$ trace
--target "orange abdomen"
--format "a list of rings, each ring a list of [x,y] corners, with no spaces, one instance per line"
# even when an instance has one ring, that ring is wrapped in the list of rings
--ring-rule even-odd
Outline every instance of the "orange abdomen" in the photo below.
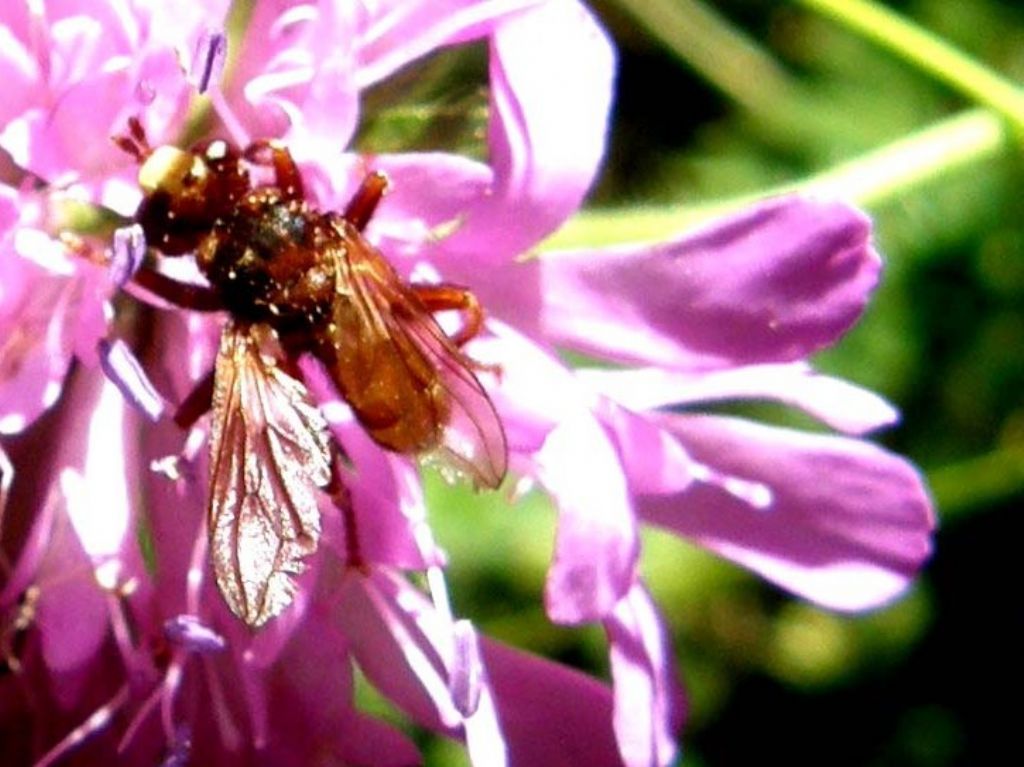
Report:
[[[437,370],[418,348],[411,346],[396,349],[395,336],[377,333],[343,299],[335,303],[334,320],[336,326],[331,345],[320,344],[316,354],[327,368],[335,384],[361,424],[378,444],[391,450],[406,453],[418,453],[437,447],[450,408],[446,392],[438,378]]]

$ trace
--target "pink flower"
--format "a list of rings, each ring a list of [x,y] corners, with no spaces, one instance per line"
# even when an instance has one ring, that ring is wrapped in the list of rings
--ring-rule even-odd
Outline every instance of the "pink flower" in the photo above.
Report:
[[[191,88],[181,74],[178,59],[189,57],[206,24],[220,24],[227,3],[208,4],[203,10],[179,8],[170,14],[161,3],[143,4],[131,11],[117,3],[13,3],[0,14],[0,67],[6,87],[0,110],[0,144],[23,173],[22,188],[0,185],[0,336],[5,337],[0,396],[0,433],[16,433],[56,400],[73,350],[79,358],[94,361],[96,340],[105,332],[102,308],[110,291],[96,269],[79,258],[69,257],[66,247],[55,239],[66,207],[75,201],[100,204],[120,213],[131,214],[139,200],[134,166],[108,138],[123,130],[127,117],[144,109],[144,120],[156,139],[177,135],[182,128]],[[27,173],[48,183],[47,195],[30,192]]]
[[[238,46],[237,67],[221,91],[215,77],[224,7],[178,15],[155,3],[46,4],[46,17],[18,9],[0,11],[0,61],[14,86],[2,109],[0,142],[22,170],[46,182],[42,193],[11,186],[0,197],[0,337],[23,339],[0,358],[0,433],[18,435],[3,442],[0,482],[5,549],[16,553],[0,593],[0,643],[12,674],[1,675],[5,758],[50,763],[74,749],[84,760],[150,763],[415,763],[419,756],[406,736],[354,708],[351,664],[420,725],[463,740],[476,764],[667,764],[674,759],[683,706],[659,613],[638,573],[640,521],[665,526],[743,564],[793,592],[835,609],[863,609],[894,598],[928,555],[932,510],[919,476],[907,462],[853,437],[808,435],[697,412],[698,403],[743,398],[777,398],[855,436],[894,421],[894,411],[872,394],[813,372],[805,358],[837,340],[861,314],[880,269],[866,218],[843,204],[794,198],[769,201],[673,241],[635,247],[519,258],[577,210],[601,162],[615,59],[605,34],[577,0],[417,0],[363,5],[327,0],[319,3],[259,2]],[[561,514],[545,601],[550,618],[561,623],[602,622],[608,637],[612,687],[482,638],[448,607],[441,552],[431,538],[417,473],[406,458],[381,450],[355,422],[317,366],[305,365],[306,381],[354,469],[345,476],[360,559],[357,568],[339,509],[324,502],[322,547],[298,578],[294,604],[254,635],[230,615],[207,573],[205,425],[201,422],[184,441],[162,404],[181,402],[213,364],[222,317],[142,308],[115,290],[131,274],[130,237],[104,256],[93,238],[52,214],[69,198],[129,215],[139,200],[132,160],[108,140],[139,114],[152,142],[175,142],[198,99],[189,83],[200,86],[233,139],[279,135],[293,151],[322,209],[342,209],[369,166],[388,172],[393,188],[366,232],[405,276],[471,286],[489,312],[486,332],[467,345],[471,357],[500,366],[501,377],[484,377],[504,425],[514,474],[549,491]],[[437,48],[483,38],[488,42],[491,96],[487,164],[440,152],[362,156],[344,151],[357,130],[360,92]],[[560,348],[616,363],[615,369],[569,369],[557,358]],[[408,569],[425,573],[426,592],[404,577]],[[194,281],[182,259],[167,265]],[[135,297],[164,304],[130,284]]]
[[[144,121],[155,139],[175,135],[182,129],[191,88],[181,77],[180,61],[191,59],[194,48],[208,26],[221,27],[228,3],[218,0],[199,8],[182,4],[138,3],[131,6],[110,2],[76,2],[20,3],[4,9],[0,61],[7,89],[0,110],[0,146],[9,153],[17,165],[57,187],[70,190],[122,213],[132,213],[137,193],[130,162],[108,139],[123,128],[127,118],[145,108]],[[157,127],[169,130],[165,135]]]
[[[0,184],[0,339],[0,434],[18,433],[58,399],[72,356],[93,360],[96,341],[106,330],[102,307],[110,291],[101,270],[88,263],[68,256],[64,246],[46,231],[50,214],[45,196]]]

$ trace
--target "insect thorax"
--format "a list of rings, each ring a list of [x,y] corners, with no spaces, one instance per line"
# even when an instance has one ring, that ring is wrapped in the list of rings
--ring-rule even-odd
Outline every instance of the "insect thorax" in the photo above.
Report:
[[[233,315],[242,320],[267,322],[275,326],[316,326],[329,316],[335,288],[335,262],[338,246],[337,235],[321,214],[313,210],[304,201],[283,199],[278,189],[267,188],[252,191],[240,201],[233,215],[216,223],[210,235],[200,244],[196,255],[198,264]]]

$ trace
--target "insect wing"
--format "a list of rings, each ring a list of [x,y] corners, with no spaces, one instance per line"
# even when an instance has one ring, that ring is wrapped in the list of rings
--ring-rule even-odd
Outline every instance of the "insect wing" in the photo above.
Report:
[[[291,576],[304,570],[303,558],[315,552],[321,530],[316,487],[327,487],[331,478],[331,448],[327,424],[302,383],[286,374],[261,350],[261,325],[249,328],[228,325],[223,332],[215,370],[211,448],[211,480],[208,525],[216,581],[232,612],[254,628],[278,614],[292,602],[296,587]]]
[[[437,466],[444,474],[470,478],[477,486],[496,488],[501,482],[507,469],[507,446],[502,424],[489,398],[470,367],[472,363],[450,340],[430,314],[401,314],[394,323],[412,338],[420,351],[426,355],[437,368],[441,385],[450,399],[451,407],[438,446],[422,456],[426,463]]]
[[[443,398],[445,415],[438,440],[421,455],[427,463],[438,466],[444,474],[468,478],[477,486],[496,488],[503,479],[507,466],[507,445],[502,425],[493,405],[472,369],[473,362],[453,343],[419,299],[375,249],[359,236],[346,235],[346,252],[353,295],[360,302],[367,323],[383,330],[392,354],[404,362],[410,378],[416,377],[414,369],[423,367],[424,361],[436,372],[436,381],[432,384],[440,389],[432,394]],[[349,402],[358,411],[358,403]]]

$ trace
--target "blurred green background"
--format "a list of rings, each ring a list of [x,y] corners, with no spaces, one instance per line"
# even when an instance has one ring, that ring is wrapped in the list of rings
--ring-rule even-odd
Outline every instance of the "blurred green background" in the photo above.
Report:
[[[794,184],[831,179],[869,208],[877,223],[877,242],[886,262],[884,280],[863,321],[839,346],[818,358],[820,367],[881,392],[901,408],[903,423],[876,438],[920,464],[932,485],[941,516],[935,555],[912,593],[890,608],[859,617],[833,615],[796,600],[676,539],[650,530],[645,538],[644,571],[669,623],[690,700],[684,766],[753,763],[853,765],[939,765],[1002,763],[1015,751],[1024,628],[1014,576],[1024,494],[1024,249],[1021,136],[915,66],[797,3],[756,0],[604,0],[591,3],[619,45],[620,70],[609,157],[586,214],[558,238],[576,243],[639,239],[675,231],[713,206]],[[554,517],[544,498],[533,495],[511,508],[497,495],[477,496],[428,476],[432,521],[451,558],[450,583],[456,609],[494,636],[600,675],[608,673],[601,631],[553,627],[543,614],[540,597],[553,542]],[[486,101],[479,88],[487,58],[480,49],[438,54],[427,65],[369,95],[362,144],[376,148],[453,145],[478,154]],[[1014,0],[915,0],[887,5],[1012,81],[1024,82],[1024,5]],[[955,138],[958,124],[973,139],[945,146],[915,173],[909,151],[886,156],[882,165],[901,176],[900,183],[859,187],[869,157],[882,148],[916,146],[932,131]],[[419,735],[432,765],[466,763],[458,746]],[[775,408],[744,409],[757,418],[815,427]],[[385,706],[364,688],[368,706]]]

